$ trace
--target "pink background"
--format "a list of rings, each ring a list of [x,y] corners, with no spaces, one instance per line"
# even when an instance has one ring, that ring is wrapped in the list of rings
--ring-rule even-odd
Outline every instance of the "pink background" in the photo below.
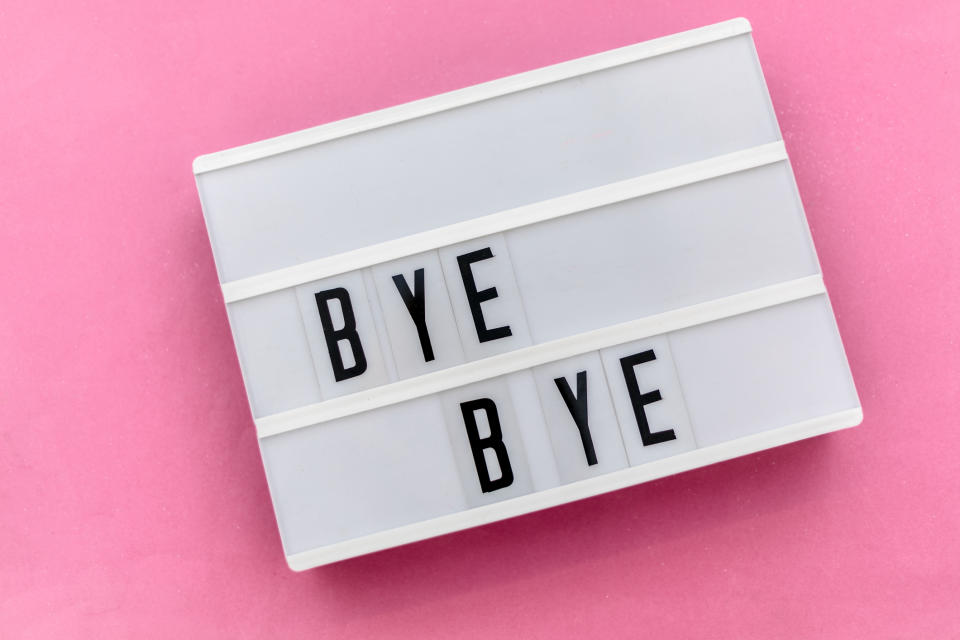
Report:
[[[0,447],[0,636],[7,638],[124,637],[560,637],[564,636],[938,638],[960,635],[960,394],[960,209],[957,149],[960,138],[960,2],[614,2],[551,0],[452,6],[445,2],[264,2],[258,9],[233,2],[124,2],[7,2],[0,9],[0,388],[3,412]],[[194,156],[739,15],[749,18],[805,204],[866,416],[863,426],[536,514],[295,575],[284,563],[191,172]]]

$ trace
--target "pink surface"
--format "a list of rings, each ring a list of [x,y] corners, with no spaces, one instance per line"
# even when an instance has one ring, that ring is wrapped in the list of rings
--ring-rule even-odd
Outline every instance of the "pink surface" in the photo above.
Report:
[[[957,149],[960,138],[960,2],[662,2],[532,1],[453,8],[447,2],[351,2],[265,3],[257,9],[229,3],[7,3],[0,11],[0,300],[0,394],[4,416],[0,433],[0,636],[5,638],[126,637],[560,637],[564,636],[938,638],[960,635],[960,445],[960,250]],[[191,173],[193,156],[739,15],[749,18],[797,177],[866,415],[863,426],[525,517],[294,575],[284,563]]]

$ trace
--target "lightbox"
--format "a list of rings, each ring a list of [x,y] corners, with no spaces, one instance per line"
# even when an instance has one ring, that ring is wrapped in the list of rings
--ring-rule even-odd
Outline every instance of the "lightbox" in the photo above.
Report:
[[[746,20],[738,19],[567,62],[196,159],[194,170],[288,564],[299,570],[556,505],[860,423],[862,415],[786,153]]]

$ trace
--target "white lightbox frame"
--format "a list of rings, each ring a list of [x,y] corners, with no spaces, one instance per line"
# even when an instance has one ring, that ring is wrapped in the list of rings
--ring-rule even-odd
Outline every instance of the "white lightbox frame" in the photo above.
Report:
[[[603,348],[826,293],[822,277],[818,274],[704,302],[600,329],[531,346],[286,411],[255,418],[258,437],[262,439],[307,426],[382,407]],[[471,239],[738,172],[789,159],[781,140],[460,222],[334,255],[222,283],[225,305]],[[287,555],[290,568],[301,570],[551,507],[859,424],[863,411],[857,407],[586,479],[491,504]],[[198,157],[192,166],[197,176],[329,141],[575,77],[749,33],[750,22],[740,18],[523,73],[233,149]]]

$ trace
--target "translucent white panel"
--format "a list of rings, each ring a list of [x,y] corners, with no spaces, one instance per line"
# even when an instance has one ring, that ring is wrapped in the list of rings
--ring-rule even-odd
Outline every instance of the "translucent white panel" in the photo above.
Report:
[[[322,397],[316,377],[295,294],[292,288],[231,304],[228,309],[244,380],[255,416],[260,417],[320,401]]]
[[[385,365],[380,338],[374,319],[375,308],[369,300],[363,272],[352,272],[302,285],[295,289],[316,373],[323,397],[329,398],[359,391],[387,383],[390,379]],[[324,321],[329,323],[325,330]]]
[[[466,507],[443,419],[438,397],[428,397],[263,439],[261,449],[286,553],[290,554],[462,510]]]
[[[468,360],[474,360],[530,345],[530,337],[509,254],[502,233],[476,239],[440,249],[439,254],[464,350]]]
[[[561,480],[553,453],[549,434],[534,377],[530,369],[505,376],[513,402],[517,420],[519,426],[534,489],[538,491],[559,485]]]
[[[372,267],[372,272],[392,351],[400,378],[405,378],[456,365],[464,362],[464,353],[451,306],[437,252],[429,252]]]
[[[679,381],[674,366],[667,336],[656,336],[650,338],[606,349],[600,353],[629,461],[633,466],[697,448],[697,442],[694,438]]]
[[[778,140],[779,134],[750,35],[746,34],[565,80],[206,173],[196,176],[222,282],[230,281],[525,204]]]
[[[400,379],[398,373],[392,349],[386,321],[376,290],[376,285],[372,269],[361,269],[363,281],[371,311],[373,322],[377,336],[384,368],[388,382]]]
[[[509,231],[505,234],[533,341],[541,342],[590,330],[820,272],[788,164],[782,162]]]
[[[705,446],[857,407],[859,403],[830,307],[824,294],[682,330],[669,335],[674,357],[698,443]]]
[[[494,379],[445,392],[440,396],[454,457],[468,505],[473,507],[523,495],[534,491],[522,437],[509,387],[505,379]]]
[[[541,366],[533,369],[552,442],[552,447],[561,478],[566,483],[610,472],[629,466],[602,364],[597,352],[582,355]]]

